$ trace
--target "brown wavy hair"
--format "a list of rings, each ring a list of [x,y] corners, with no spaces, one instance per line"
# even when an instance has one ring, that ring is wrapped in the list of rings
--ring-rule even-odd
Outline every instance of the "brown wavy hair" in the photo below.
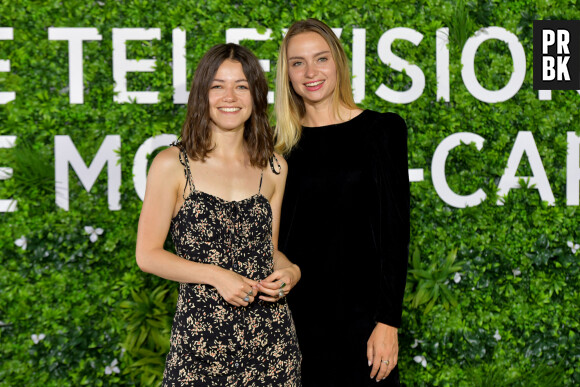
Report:
[[[212,141],[211,121],[209,110],[209,90],[219,67],[227,59],[241,63],[243,71],[248,83],[252,99],[252,112],[249,119],[244,123],[244,142],[252,166],[262,168],[266,167],[274,152],[273,131],[269,123],[267,109],[268,105],[267,101],[268,85],[262,69],[257,58],[249,49],[236,44],[229,43],[213,46],[201,59],[195,72],[188,100],[186,118],[181,133],[181,139],[178,145],[185,151],[191,159],[204,161],[215,147]]]

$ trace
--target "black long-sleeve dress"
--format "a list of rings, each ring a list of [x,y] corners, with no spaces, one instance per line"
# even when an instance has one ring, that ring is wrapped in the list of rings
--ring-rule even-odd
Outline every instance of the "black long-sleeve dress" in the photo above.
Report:
[[[319,127],[304,127],[300,141],[288,157],[289,171],[281,216],[280,249],[302,269],[302,279],[288,297],[294,318],[303,359],[302,372],[304,387],[331,386],[397,385],[399,378],[397,367],[381,384],[371,379],[366,354],[366,344],[377,321],[400,328],[408,259],[409,229],[409,187],[407,153],[407,129],[404,120],[394,113],[382,113],[366,110],[346,123]]]

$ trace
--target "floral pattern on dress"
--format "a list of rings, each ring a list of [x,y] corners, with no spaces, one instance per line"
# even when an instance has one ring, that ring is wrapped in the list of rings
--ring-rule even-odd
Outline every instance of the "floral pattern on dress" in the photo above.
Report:
[[[181,283],[172,330],[163,381],[163,386],[300,386],[300,370],[301,356],[292,317],[285,298],[275,303],[267,302],[257,299],[247,307],[236,307],[226,302],[211,285]],[[172,219],[170,232],[178,255],[191,261],[217,265],[254,280],[263,279],[273,272],[272,216],[269,201],[259,193],[240,201],[228,201],[195,189],[191,179],[187,156],[182,152],[183,162],[191,189],[188,197],[176,216]]]

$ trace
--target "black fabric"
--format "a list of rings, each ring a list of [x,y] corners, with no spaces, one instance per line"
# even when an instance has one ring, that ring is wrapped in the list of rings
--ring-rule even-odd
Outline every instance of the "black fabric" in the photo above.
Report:
[[[218,387],[227,386],[275,386],[300,387],[300,366],[301,358],[295,329],[285,297],[275,302],[269,302],[258,299],[244,307],[236,307],[226,301],[213,286],[206,284],[180,283],[179,291],[162,386]],[[212,265],[235,272],[254,281],[264,279],[273,272],[272,212],[269,200],[259,192],[244,199],[230,201],[196,189],[192,177],[187,155],[183,150],[179,156],[184,169],[189,195],[171,222],[170,231],[177,255],[189,261]]]
[[[279,247],[286,255],[302,269],[302,279],[288,296],[303,356],[303,386],[339,386],[390,385],[398,385],[398,369],[394,370],[391,377],[380,383],[370,379],[366,355],[366,343],[377,321],[400,328],[404,289],[408,262],[409,224],[409,188],[407,154],[407,130],[404,120],[394,113],[381,113],[365,110],[360,115],[345,123],[315,128],[304,127],[300,142],[287,158],[289,169],[282,211]]]

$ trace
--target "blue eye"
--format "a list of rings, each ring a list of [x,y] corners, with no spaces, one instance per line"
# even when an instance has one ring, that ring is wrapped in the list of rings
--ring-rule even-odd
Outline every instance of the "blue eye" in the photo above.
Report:
[[[291,65],[291,66],[296,67],[302,64],[302,62],[296,61],[298,62],[293,62]]]
[[[318,59],[320,63],[321,62],[326,62],[328,59],[326,57],[322,57]]]

